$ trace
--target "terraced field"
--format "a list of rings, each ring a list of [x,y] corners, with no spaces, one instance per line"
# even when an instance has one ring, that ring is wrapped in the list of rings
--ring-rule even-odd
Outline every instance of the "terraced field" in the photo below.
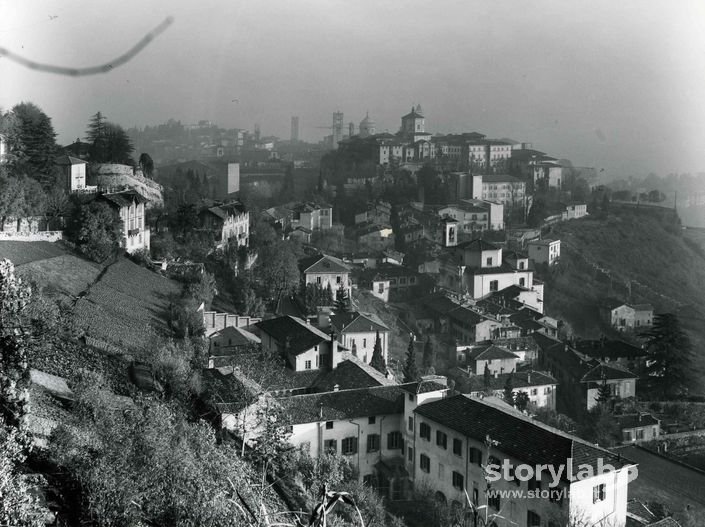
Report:
[[[74,310],[75,321],[85,330],[86,334],[105,343],[119,347],[127,352],[144,348],[155,335],[167,333],[166,315],[171,296],[180,292],[179,284],[141,267],[126,259],[122,258],[115,263],[107,267],[104,273],[90,289],[86,296],[77,301]]]

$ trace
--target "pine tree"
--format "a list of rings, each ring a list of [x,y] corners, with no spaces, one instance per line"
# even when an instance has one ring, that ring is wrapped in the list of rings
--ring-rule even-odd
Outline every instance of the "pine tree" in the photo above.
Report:
[[[427,370],[434,367],[436,351],[429,337],[428,336],[424,345],[422,360],[422,365],[425,370]]]
[[[379,331],[376,332],[376,337],[372,355],[370,365],[383,374],[387,374],[386,363],[382,351],[381,339],[380,336]]]
[[[675,314],[665,313],[655,315],[651,329],[646,334],[648,339],[646,345],[651,363],[648,369],[649,373],[659,378],[663,395],[676,395],[684,390],[692,376],[692,346],[689,338],[681,327],[680,322]]]
[[[9,134],[9,139],[16,144],[9,144],[10,150],[14,154],[18,154],[14,160],[14,169],[17,174],[24,173],[38,180],[47,186],[51,183],[54,172],[54,160],[57,152],[56,135],[51,120],[39,107],[32,103],[20,103],[12,108],[13,118],[11,122],[14,128],[13,133]]]
[[[513,389],[513,384],[512,373],[507,378],[504,388],[504,401],[509,404],[513,406],[515,405],[515,395]]]
[[[605,379],[603,379],[602,384],[598,387],[598,391],[595,399],[598,404],[603,405],[607,404],[612,398],[611,390]]]
[[[414,334],[410,335],[409,343],[407,351],[406,359],[403,370],[404,378],[404,382],[416,382],[419,378],[419,374],[418,369],[416,364],[415,353],[414,339],[413,335]]]
[[[530,401],[528,394],[524,391],[519,391],[515,396],[515,407],[522,412],[525,411]]]
[[[107,157],[106,130],[106,117],[99,111],[91,117],[86,134],[86,140],[91,145],[89,151],[91,162],[104,162]]]

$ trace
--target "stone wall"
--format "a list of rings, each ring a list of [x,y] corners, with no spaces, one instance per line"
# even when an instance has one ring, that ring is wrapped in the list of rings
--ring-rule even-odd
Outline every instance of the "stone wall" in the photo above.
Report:
[[[6,232],[0,231],[0,240],[5,240],[29,242],[43,241],[50,242],[55,242],[63,239],[63,235],[62,231],[52,231],[30,232]]]
[[[126,187],[134,189],[149,200],[147,208],[163,205],[163,189],[161,185],[154,181],[143,176],[142,171],[138,168],[134,170],[132,166],[117,164],[100,164],[96,165],[92,165],[90,169],[91,174],[89,178],[91,183],[103,189],[117,190]]]

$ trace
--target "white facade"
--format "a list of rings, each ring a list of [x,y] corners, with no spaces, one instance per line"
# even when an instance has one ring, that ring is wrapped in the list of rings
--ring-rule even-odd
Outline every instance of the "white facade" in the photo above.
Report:
[[[375,331],[365,332],[349,332],[343,331],[338,337],[341,344],[352,352],[354,349],[354,354],[361,360],[367,363],[371,360],[377,334]],[[380,331],[379,334],[383,357],[388,365],[388,351],[389,331]]]
[[[145,227],[145,204],[133,202],[131,205],[122,207],[119,212],[121,220],[123,221],[123,233],[122,246],[129,254],[139,250],[150,250],[150,230]]]
[[[536,263],[545,263],[549,265],[555,264],[560,257],[560,251],[561,247],[560,240],[538,240],[534,241],[528,242],[527,247],[529,258],[533,259]]]
[[[249,227],[250,223],[249,212],[243,212],[235,214],[228,214],[226,218],[223,222],[221,239],[224,243],[225,241],[234,242],[238,246],[248,246],[249,242]]]

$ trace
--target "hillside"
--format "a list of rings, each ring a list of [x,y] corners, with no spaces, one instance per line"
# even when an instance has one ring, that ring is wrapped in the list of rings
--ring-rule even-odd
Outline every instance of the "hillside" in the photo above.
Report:
[[[683,234],[683,230],[664,216],[654,216],[647,211],[613,207],[607,220],[585,218],[554,225],[548,236],[561,239],[561,258],[559,266],[548,274],[540,273],[546,281],[546,312],[565,320],[579,337],[596,337],[607,330],[599,323],[598,304],[601,299],[610,296],[623,300],[652,303],[656,312],[676,312],[689,333],[697,355],[698,374],[705,371],[705,307],[702,302],[705,289],[705,249]],[[700,379],[694,389],[705,393],[705,383]]]

